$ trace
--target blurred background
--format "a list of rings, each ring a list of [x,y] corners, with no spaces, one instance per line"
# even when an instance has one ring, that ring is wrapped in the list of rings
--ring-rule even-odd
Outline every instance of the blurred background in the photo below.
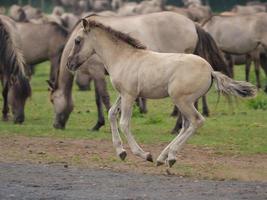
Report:
[[[78,0],[31,0],[0,0],[0,6],[9,7],[14,4],[22,5],[26,5],[28,4],[34,6],[32,7],[37,7],[48,13],[52,12],[54,6],[60,5],[67,4],[67,2],[71,2],[75,4],[75,2],[78,2]],[[244,5],[249,2],[251,1],[249,0],[202,0],[202,3],[211,7],[214,12],[220,12],[231,9],[233,6],[238,4],[240,5]],[[179,7],[183,6],[183,0],[167,0],[167,4],[179,6]],[[128,2],[140,2],[140,0],[128,0]],[[266,0],[259,0],[259,2],[267,2]],[[100,1],[102,0],[97,0]]]

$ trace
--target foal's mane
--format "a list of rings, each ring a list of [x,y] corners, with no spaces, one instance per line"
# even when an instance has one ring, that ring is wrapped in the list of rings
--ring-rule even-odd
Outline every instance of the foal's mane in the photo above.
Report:
[[[88,20],[89,26],[91,28],[92,28],[96,27],[101,29],[105,31],[113,36],[118,39],[124,42],[125,42],[131,46],[138,49],[146,49],[148,48],[144,45],[138,40],[132,37],[128,34],[124,33],[120,31],[115,30],[112,28],[96,21],[94,20]]]

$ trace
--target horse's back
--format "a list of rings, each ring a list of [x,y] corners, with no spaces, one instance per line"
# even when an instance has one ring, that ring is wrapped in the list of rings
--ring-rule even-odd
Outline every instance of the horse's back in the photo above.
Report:
[[[258,20],[261,18],[256,14],[254,15],[248,15],[226,16],[215,16],[208,22],[204,25],[204,29],[209,32],[216,41],[218,45],[222,50],[230,53],[234,53],[243,54],[252,50],[256,48],[259,42],[258,33],[257,29],[259,29]]]
[[[160,12],[156,13],[153,13],[135,16],[119,17],[110,17],[94,16],[87,18],[98,21],[119,31],[126,33],[128,33],[133,37],[138,39],[148,47],[149,49],[160,52],[187,53],[191,53],[194,51],[198,38],[196,31],[195,24],[189,19],[179,14],[172,12]]]

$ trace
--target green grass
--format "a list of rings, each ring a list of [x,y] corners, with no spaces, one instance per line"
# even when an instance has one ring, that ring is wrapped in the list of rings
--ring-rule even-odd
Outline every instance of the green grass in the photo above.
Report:
[[[258,98],[251,100],[239,100],[230,107],[223,97],[216,107],[217,98],[217,94],[212,86],[212,90],[209,93],[208,100],[211,112],[211,117],[207,118],[203,127],[190,139],[189,143],[199,146],[204,146],[213,147],[219,153],[233,153],[244,154],[267,153],[267,113],[266,109],[267,95],[260,91]],[[53,108],[49,100],[49,95],[46,82],[44,82],[48,79],[49,65],[47,62],[37,66],[36,73],[32,78],[31,83],[33,90],[33,95],[26,105],[26,122],[22,125],[15,125],[11,122],[0,122],[0,136],[4,137],[8,135],[23,135],[33,137],[44,137],[98,139],[111,139],[110,129],[108,124],[98,132],[92,132],[87,130],[95,124],[97,115],[93,90],[88,92],[82,92],[78,91],[76,86],[73,88],[75,108],[69,119],[66,130],[56,130],[52,127],[53,119]],[[163,142],[169,142],[174,136],[169,134],[175,123],[175,119],[170,117],[172,106],[170,98],[159,100],[148,100],[148,115],[139,114],[137,107],[134,108],[132,123],[131,127],[134,134],[139,142],[149,144]],[[235,66],[235,79],[244,80],[244,66]],[[108,84],[112,102],[116,99],[116,93]],[[254,73],[251,72],[251,81],[255,83]],[[262,73],[261,81],[266,81]]]

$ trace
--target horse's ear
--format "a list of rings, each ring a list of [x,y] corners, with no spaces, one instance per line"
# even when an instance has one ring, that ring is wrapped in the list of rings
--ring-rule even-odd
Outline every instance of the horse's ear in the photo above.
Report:
[[[55,89],[53,82],[49,80],[46,80],[47,84],[48,82],[48,87],[50,88],[47,88],[51,91],[54,91]]]
[[[84,31],[88,32],[89,30],[89,22],[85,19],[83,18],[82,20],[82,24]]]

